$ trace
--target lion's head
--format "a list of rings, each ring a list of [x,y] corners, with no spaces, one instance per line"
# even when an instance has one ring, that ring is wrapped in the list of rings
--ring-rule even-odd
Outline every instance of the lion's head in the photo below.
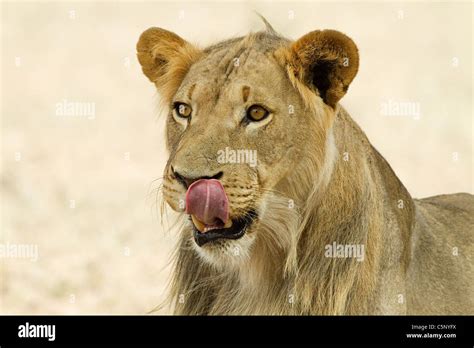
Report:
[[[189,217],[183,236],[204,260],[219,268],[240,266],[247,260],[258,259],[259,249],[273,250],[275,258],[281,252],[288,253],[292,245],[290,226],[303,215],[299,208],[307,201],[318,185],[323,185],[331,169],[331,159],[335,151],[331,131],[338,100],[345,94],[358,69],[358,51],[353,41],[340,32],[329,30],[310,32],[294,42],[283,38],[268,26],[266,31],[222,42],[204,49],[199,49],[173,33],[159,28],[150,28],[142,34],[137,45],[138,57],[144,73],[155,85],[169,111],[167,118],[167,144],[170,155],[164,171],[163,192],[166,202],[174,209]]]

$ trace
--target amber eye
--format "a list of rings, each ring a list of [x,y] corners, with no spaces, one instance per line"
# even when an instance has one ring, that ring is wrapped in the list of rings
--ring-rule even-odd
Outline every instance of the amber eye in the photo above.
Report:
[[[247,111],[247,117],[252,121],[260,121],[267,117],[269,115],[269,111],[264,108],[264,107],[257,105],[252,105]]]
[[[190,106],[184,103],[175,103],[174,107],[175,111],[179,117],[186,118],[190,117],[192,110]]]

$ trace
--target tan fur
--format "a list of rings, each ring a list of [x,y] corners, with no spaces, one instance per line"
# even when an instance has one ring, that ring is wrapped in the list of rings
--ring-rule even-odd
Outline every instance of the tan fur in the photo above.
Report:
[[[191,105],[194,113],[189,121],[179,120],[170,109],[167,121],[167,140],[170,156],[164,173],[163,194],[166,201],[174,210],[182,212],[186,189],[178,181],[172,170],[193,178],[223,173],[221,181],[229,198],[231,218],[240,217],[251,209],[257,211],[258,219],[240,240],[219,240],[211,245],[197,246],[192,237],[191,223],[183,216],[169,300],[177,314],[375,314],[474,313],[473,225],[474,199],[470,194],[459,194],[414,201],[385,160],[371,145],[363,132],[338,103],[357,73],[359,58],[355,44],[344,34],[334,31],[314,31],[293,42],[279,36],[273,29],[222,42],[200,51],[175,34],[157,28],[144,32],[138,44],[138,57],[145,73],[156,85],[167,105],[179,101]],[[217,162],[217,152],[226,148],[258,150],[258,166]],[[334,242],[345,245],[364,245],[365,259],[326,257],[325,248]],[[259,123],[241,124],[245,108],[256,103],[272,109],[271,117]]]

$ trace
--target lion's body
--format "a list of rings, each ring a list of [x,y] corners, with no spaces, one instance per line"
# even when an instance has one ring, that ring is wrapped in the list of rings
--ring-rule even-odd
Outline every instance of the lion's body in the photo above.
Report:
[[[183,220],[170,296],[176,314],[470,314],[474,313],[474,279],[473,258],[474,196],[467,194],[440,196],[418,200],[413,199],[385,160],[370,143],[364,133],[338,103],[358,70],[358,55],[356,45],[343,34],[332,31],[313,31],[293,43],[270,30],[223,42],[200,51],[173,33],[154,27],[143,34],[138,44],[138,55],[144,72],[163,95],[167,104],[185,103],[195,111],[189,119],[180,118],[171,109],[167,121],[167,142],[170,153],[164,176],[163,193],[167,203],[176,211],[182,211],[186,189],[176,173],[192,178],[210,178],[220,171],[219,179],[229,196],[230,216],[237,219],[253,209],[259,216],[239,239],[218,241],[198,247],[193,238],[194,224]],[[239,149],[258,149],[258,167],[216,162],[216,153],[230,146]],[[259,123],[240,118],[250,103],[268,104],[272,115]],[[348,256],[340,258],[326,251],[333,244],[364,247],[363,260]]]
[[[340,160],[336,163],[330,183],[311,214],[312,224],[304,231],[299,245],[300,251],[294,273],[282,274],[283,264],[269,258],[266,265],[248,265],[246,271],[223,272],[201,263],[197,255],[191,255],[189,247],[181,248],[178,258],[182,265],[177,270],[179,282],[175,283],[175,295],[190,294],[183,304],[177,303],[176,312],[183,314],[474,314],[474,233],[474,195],[462,193],[413,200],[385,160],[370,144],[364,134],[342,107],[334,124],[334,133]],[[320,250],[334,240],[348,244],[367,243],[366,262],[360,263],[352,259],[343,264],[323,256]],[[203,287],[199,291],[189,292],[190,288],[199,284]],[[347,162],[342,160],[344,152],[349,155]],[[190,241],[184,237],[182,242],[185,246]],[[323,237],[319,239],[311,238],[315,235]]]
[[[412,261],[407,273],[408,314],[474,314],[474,196],[464,193],[459,194],[443,195],[431,197],[415,201],[416,213],[415,225],[412,234]]]

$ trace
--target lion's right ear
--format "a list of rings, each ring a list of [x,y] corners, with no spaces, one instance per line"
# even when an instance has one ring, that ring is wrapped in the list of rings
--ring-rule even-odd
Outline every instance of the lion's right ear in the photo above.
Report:
[[[165,99],[170,100],[176,92],[189,69],[192,64],[200,58],[202,52],[198,49],[177,35],[164,29],[152,27],[142,33],[137,44],[137,56],[143,71],[150,81],[154,83],[159,91]]]

